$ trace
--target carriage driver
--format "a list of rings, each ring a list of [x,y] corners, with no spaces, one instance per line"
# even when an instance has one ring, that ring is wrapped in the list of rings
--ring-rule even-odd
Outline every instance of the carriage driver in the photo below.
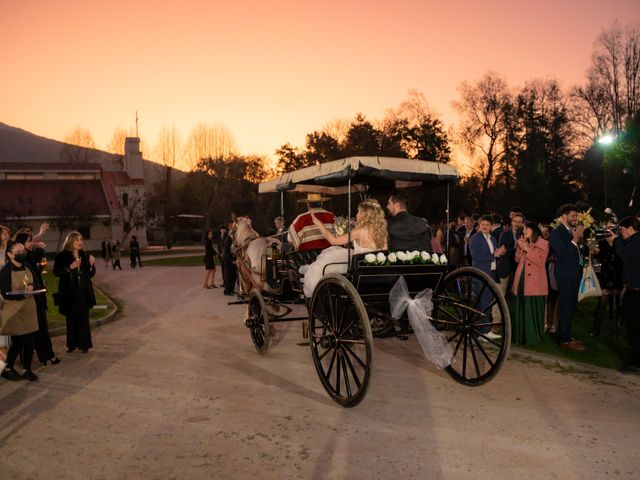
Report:
[[[335,215],[332,213],[322,208],[322,203],[330,199],[315,193],[308,193],[305,199],[298,200],[298,202],[307,203],[307,212],[299,215],[294,219],[288,230],[288,240],[295,250],[300,251],[324,249],[330,246],[329,242],[325,239],[319,229],[313,222],[311,215],[312,212],[324,225],[330,232],[335,233],[334,229]]]

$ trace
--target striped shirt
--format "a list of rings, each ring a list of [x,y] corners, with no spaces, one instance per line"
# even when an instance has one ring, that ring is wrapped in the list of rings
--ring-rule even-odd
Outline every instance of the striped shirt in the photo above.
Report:
[[[335,218],[334,214],[323,209],[319,208],[312,208],[309,211],[297,216],[290,226],[288,233],[288,241],[298,251],[322,249],[328,248],[330,244],[323,236],[319,228],[314,224],[311,215],[311,211],[318,218],[331,233],[334,233],[334,226]]]

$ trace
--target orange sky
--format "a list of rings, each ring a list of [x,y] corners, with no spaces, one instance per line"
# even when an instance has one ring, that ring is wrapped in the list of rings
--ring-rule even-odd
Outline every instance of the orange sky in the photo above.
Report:
[[[429,0],[303,1],[186,0],[170,2],[149,1],[0,0],[0,121],[60,141],[77,125],[90,130],[99,148],[105,148],[116,127],[132,128],[136,109],[140,116],[140,135],[149,146],[154,144],[162,124],[174,124],[184,138],[198,122],[221,123],[231,130],[242,152],[272,155],[275,149],[286,142],[302,146],[305,134],[321,127],[334,118],[353,118],[358,111],[373,119],[382,117],[386,108],[397,106],[412,88],[422,91],[448,127],[458,120],[450,104],[457,96],[456,88],[463,80],[474,80],[490,69],[501,73],[515,86],[535,77],[558,77],[566,88],[583,80],[597,34],[618,19],[623,23],[640,20],[640,0],[433,1]]]

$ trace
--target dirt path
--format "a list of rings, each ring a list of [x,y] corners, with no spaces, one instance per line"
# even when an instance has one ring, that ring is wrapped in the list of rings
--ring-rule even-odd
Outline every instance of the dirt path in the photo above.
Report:
[[[495,381],[477,389],[461,386],[425,362],[414,338],[405,343],[394,339],[376,340],[372,386],[363,402],[354,409],[343,409],[328,399],[316,375],[308,347],[297,345],[301,340],[299,323],[279,325],[277,343],[266,357],[255,353],[242,321],[244,306],[228,306],[221,290],[203,290],[201,267],[149,267],[119,272],[100,268],[96,280],[106,293],[116,296],[125,304],[123,317],[93,331],[95,348],[88,354],[62,354],[62,364],[39,369],[40,381],[33,384],[0,381],[0,479],[52,478],[61,479],[282,479],[390,479],[597,479],[640,478],[640,377],[576,373],[517,359],[510,360]],[[63,337],[56,339],[57,352],[64,352]]]

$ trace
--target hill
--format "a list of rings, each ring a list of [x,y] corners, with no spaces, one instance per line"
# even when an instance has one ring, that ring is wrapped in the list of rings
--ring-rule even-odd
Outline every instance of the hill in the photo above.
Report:
[[[0,163],[26,162],[47,163],[61,163],[67,161],[61,155],[62,150],[70,145],[66,143],[46,138],[18,128],[10,126],[0,122]],[[96,149],[81,148],[91,163],[99,163],[104,171],[117,171],[121,170],[120,156]],[[144,160],[144,177],[146,185],[150,186],[162,179],[164,171],[164,166],[148,160]],[[176,170],[174,178],[184,176],[185,172]]]

